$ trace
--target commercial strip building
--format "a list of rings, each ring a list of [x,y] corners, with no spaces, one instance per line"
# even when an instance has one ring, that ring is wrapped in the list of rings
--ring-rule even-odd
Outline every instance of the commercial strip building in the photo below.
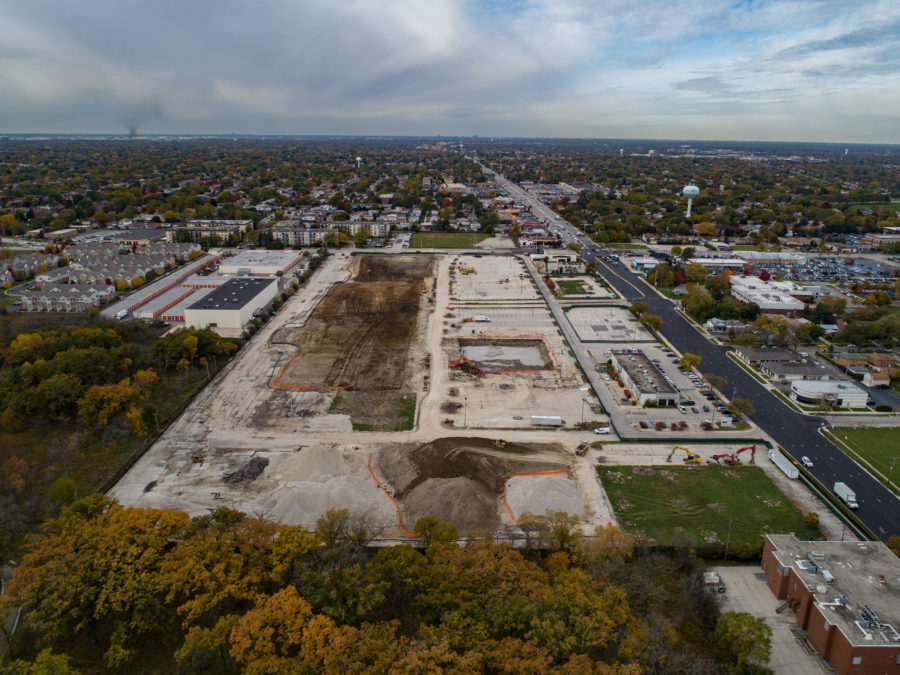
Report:
[[[879,674],[900,671],[900,560],[881,541],[800,541],[792,534],[766,535],[762,559],[767,585],[774,595],[795,612],[801,636],[839,674]]]
[[[866,391],[847,380],[796,380],[791,383],[790,398],[800,403],[810,405],[820,405],[824,403],[830,403],[843,408],[865,408],[869,396]]]
[[[675,406],[678,398],[678,392],[661,371],[644,353],[638,350],[634,350],[629,354],[611,354],[609,358],[626,388],[632,392],[631,398],[636,399],[637,403],[642,406],[650,402],[660,406]]]
[[[202,329],[208,328],[215,331],[224,337],[239,337],[256,312],[263,308],[276,297],[278,289],[277,278],[244,277],[232,279],[207,294],[203,298],[187,307],[184,312],[185,326]]]
[[[789,316],[802,312],[805,307],[805,303],[789,295],[772,283],[763,281],[757,277],[734,275],[729,278],[731,286],[731,295],[741,302],[757,304],[763,314],[779,314]]]

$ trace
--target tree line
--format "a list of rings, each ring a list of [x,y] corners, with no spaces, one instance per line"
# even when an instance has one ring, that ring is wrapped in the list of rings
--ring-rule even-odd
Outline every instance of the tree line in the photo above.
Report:
[[[13,642],[13,672],[36,672],[39,663],[54,665],[61,674],[76,668],[186,673],[399,673],[403,672],[498,673],[666,673],[765,672],[771,633],[764,621],[736,613],[720,614],[716,598],[702,584],[702,569],[689,557],[634,551],[630,538],[610,525],[588,539],[548,531],[548,551],[519,551],[484,536],[462,547],[451,541],[455,528],[435,521],[417,523],[424,540],[423,546],[369,546],[374,531],[364,515],[331,510],[318,521],[316,532],[250,517],[226,508],[193,519],[177,511],[121,507],[103,496],[90,496],[70,505],[29,539],[27,552],[14,574],[6,604],[22,603],[24,633]]]

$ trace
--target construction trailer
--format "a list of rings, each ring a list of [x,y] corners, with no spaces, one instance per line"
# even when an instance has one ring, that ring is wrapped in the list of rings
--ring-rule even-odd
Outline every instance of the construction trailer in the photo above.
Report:
[[[550,416],[532,415],[530,418],[531,424],[537,426],[549,426],[560,427],[564,425],[564,420],[558,416]]]

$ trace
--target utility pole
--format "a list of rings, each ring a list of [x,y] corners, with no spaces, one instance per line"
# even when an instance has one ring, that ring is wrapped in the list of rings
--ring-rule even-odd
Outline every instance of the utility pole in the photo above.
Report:
[[[733,519],[730,517],[728,518],[729,524],[724,555],[724,560],[727,560],[728,550],[730,542],[730,535],[732,524]]]

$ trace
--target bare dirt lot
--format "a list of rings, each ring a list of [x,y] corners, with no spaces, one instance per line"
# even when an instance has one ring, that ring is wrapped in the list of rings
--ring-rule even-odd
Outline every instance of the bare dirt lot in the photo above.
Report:
[[[430,256],[358,256],[353,263],[354,275],[350,281],[336,285],[326,294],[303,326],[280,331],[272,341],[293,344],[299,350],[277,379],[276,386],[295,389],[340,389],[341,393],[333,400],[330,412],[349,415],[358,429],[402,429],[408,420],[406,401],[415,400],[411,350],[420,351],[425,321],[423,314],[423,289],[429,288],[434,271],[434,258]]]
[[[575,484],[567,474],[568,467],[560,461],[564,456],[560,449],[549,445],[509,443],[500,448],[494,446],[494,441],[485,438],[451,437],[413,446],[399,445],[386,448],[379,454],[376,466],[386,485],[392,489],[407,527],[413,526],[418,518],[433,517],[441,521],[453,522],[461,533],[491,531],[500,526],[503,515],[507,510],[503,503],[506,482],[516,474],[557,472],[562,481],[560,504],[575,503],[580,511],[580,501]],[[560,510],[557,504],[548,503],[544,509]]]

